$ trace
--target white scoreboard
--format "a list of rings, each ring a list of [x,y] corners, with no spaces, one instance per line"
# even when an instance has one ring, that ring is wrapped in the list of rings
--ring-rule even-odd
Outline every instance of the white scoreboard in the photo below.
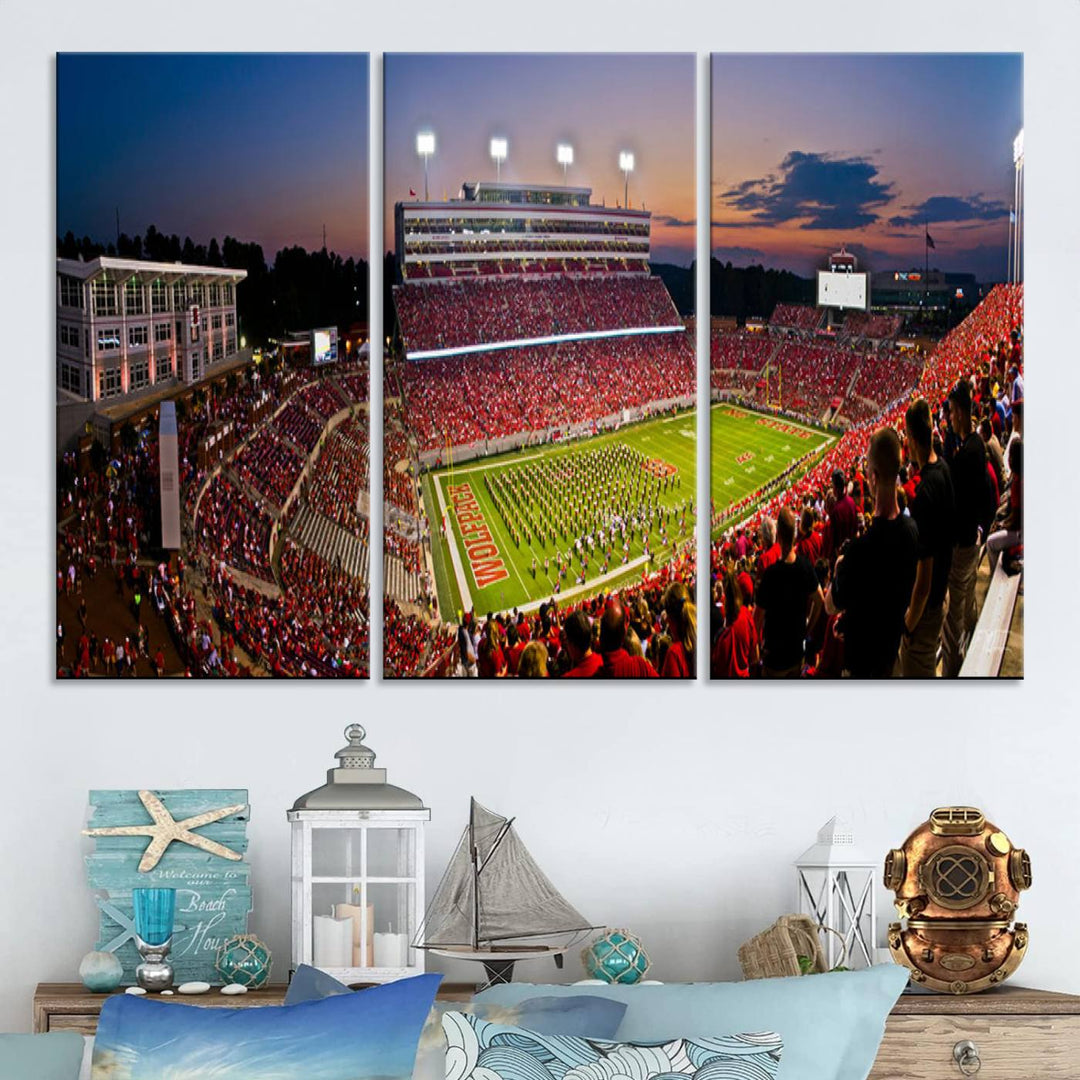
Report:
[[[869,275],[865,273],[819,271],[817,277],[817,306],[864,310],[868,309],[869,299]]]

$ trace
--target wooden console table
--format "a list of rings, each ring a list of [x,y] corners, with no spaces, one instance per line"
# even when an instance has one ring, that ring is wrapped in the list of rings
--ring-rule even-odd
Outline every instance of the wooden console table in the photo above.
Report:
[[[1005,985],[983,993],[965,996],[911,994],[902,996],[888,1017],[885,1035],[869,1080],[958,1080],[964,1076],[977,1076],[979,1080],[1076,1080],[1080,1075],[1080,997]]]
[[[77,983],[42,983],[37,986],[33,1001],[33,1032],[38,1033],[53,1031],[74,1031],[82,1035],[95,1035],[101,1009],[107,998],[124,992],[116,991],[113,995],[92,993]],[[283,1005],[287,984],[273,984],[263,989],[234,996],[222,995],[217,987],[202,995],[174,995],[163,1000],[203,1007],[253,1007]],[[443,982],[436,999],[446,1001],[470,1001],[477,989],[474,984],[452,983]]]
[[[1006,986],[971,996],[904,995],[888,1017],[884,1039],[869,1080],[956,1080],[965,1076],[977,1076],[981,1080],[1076,1080],[1080,1075],[1080,996]],[[66,1030],[92,1036],[106,995],[88,993],[80,984],[39,984],[33,1000],[34,1032]],[[170,1000],[201,1007],[253,1007],[282,1004],[287,986],[277,985],[231,998],[214,991],[200,996],[177,995]],[[473,997],[474,984],[443,983],[438,994],[439,1000],[468,1001]]]

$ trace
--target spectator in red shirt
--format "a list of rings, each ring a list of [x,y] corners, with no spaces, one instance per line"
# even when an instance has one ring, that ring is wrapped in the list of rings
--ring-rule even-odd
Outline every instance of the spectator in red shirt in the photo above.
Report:
[[[644,656],[631,656],[626,647],[626,615],[622,600],[613,596],[608,602],[602,615],[599,642],[603,665],[598,675],[610,678],[657,678],[657,672]]]
[[[563,627],[566,640],[566,647],[572,666],[564,673],[563,678],[589,678],[595,676],[603,665],[602,657],[592,650],[592,629],[587,615],[579,609],[572,612],[566,619]]]
[[[845,542],[854,538],[856,534],[858,514],[854,501],[846,491],[844,472],[838,469],[833,472],[832,481],[835,501],[829,515],[832,545],[830,555],[830,564],[834,564],[837,556],[841,551]]]
[[[666,653],[660,675],[666,678],[695,678],[696,638],[696,609],[685,583],[675,581],[668,586],[664,596],[664,609],[667,614],[671,643]]]
[[[743,595],[738,578],[732,570],[725,575],[723,584],[725,624],[714,645],[711,661],[711,673],[713,678],[748,678],[752,667],[756,666],[759,656],[759,640],[751,611],[743,602]]]

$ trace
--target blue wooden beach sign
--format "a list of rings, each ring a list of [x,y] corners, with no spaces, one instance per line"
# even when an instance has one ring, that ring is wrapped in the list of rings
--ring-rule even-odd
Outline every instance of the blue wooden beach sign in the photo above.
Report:
[[[134,826],[151,827],[156,825],[149,808],[158,800],[173,821],[178,823],[230,807],[240,809],[208,824],[193,826],[189,834],[241,856],[236,860],[173,839],[152,869],[143,872],[138,868],[155,839],[150,836],[95,835],[95,851],[86,857],[88,884],[96,892],[100,916],[97,949],[115,952],[124,968],[124,985],[133,985],[139,957],[134,942],[132,889],[142,887],[172,887],[177,889],[175,925],[171,955],[177,985],[187,981],[222,982],[213,967],[217,947],[231,936],[247,932],[248,916],[252,908],[250,865],[243,857],[247,850],[248,792],[242,788],[168,791],[106,790],[91,791],[88,830],[108,830]]]

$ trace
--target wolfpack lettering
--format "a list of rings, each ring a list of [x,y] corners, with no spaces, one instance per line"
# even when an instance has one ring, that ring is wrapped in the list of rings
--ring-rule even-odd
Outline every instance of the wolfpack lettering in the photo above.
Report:
[[[474,578],[478,587],[482,589],[509,577],[508,571],[499,553],[479,503],[473,493],[469,483],[447,485],[447,491],[451,498],[454,513]]]

